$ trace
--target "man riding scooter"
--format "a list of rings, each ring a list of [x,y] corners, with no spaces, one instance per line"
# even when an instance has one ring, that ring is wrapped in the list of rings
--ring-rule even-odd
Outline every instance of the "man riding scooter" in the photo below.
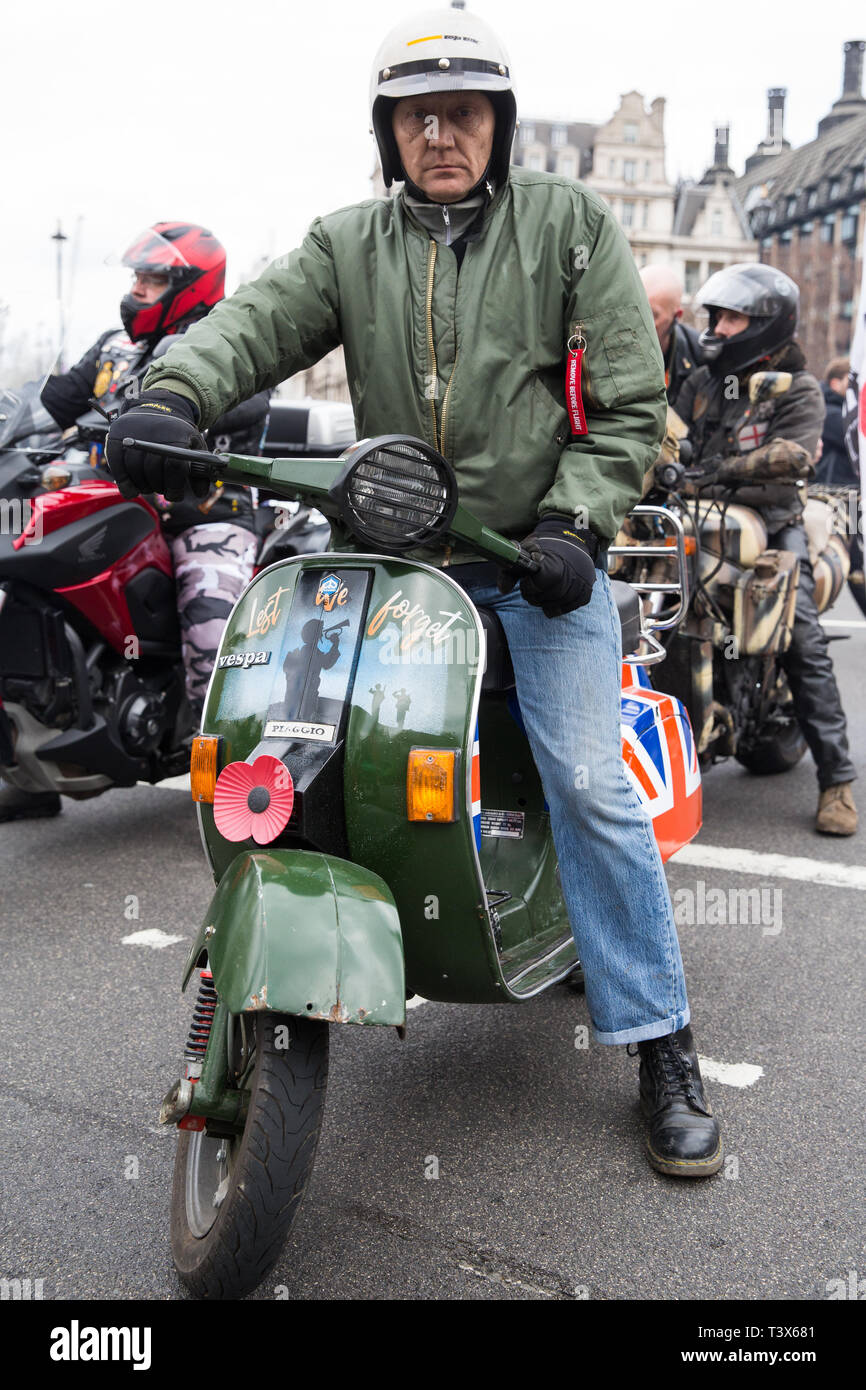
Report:
[[[140,400],[126,402],[108,437],[108,461],[124,496],[157,486],[176,499],[184,495],[188,465],[122,441],[195,448],[209,423],[234,402],[311,364],[343,342],[359,437],[398,433],[423,438],[453,462],[462,500],[484,523],[524,542],[539,566],[519,583],[458,550],[424,552],[429,564],[446,565],[478,605],[494,609],[507,633],[522,716],[548,801],[565,899],[587,981],[587,998],[598,1041],[637,1045],[650,1163],[667,1175],[706,1176],[724,1161],[719,1129],[703,1092],[670,900],[650,824],[622,770],[619,727],[620,627],[605,567],[605,552],[657,455],[666,415],[662,366],[649,309],[625,238],[604,202],[572,180],[508,166],[517,113],[508,57],[495,34],[472,14],[442,8],[403,22],[385,39],[374,64],[371,95],[372,119],[386,185],[404,183],[398,197],[367,202],[316,220],[301,247],[221,305],[149,370]],[[572,377],[573,414],[566,410],[565,366],[575,372],[583,344],[593,389],[581,401]]]
[[[824,420],[824,402],[818,383],[805,369],[804,353],[795,341],[800,290],[788,276],[765,264],[740,264],[714,273],[699,292],[696,300],[709,311],[709,325],[699,340],[707,363],[685,382],[676,410],[688,428],[694,462],[718,472],[720,483],[737,482],[737,502],[759,510],[767,526],[769,547],[795,553],[801,562],[792,639],[783,661],[799,724],[816,763],[820,795],[815,826],[819,833],[850,836],[857,829],[857,814],[851,788],[856,773],[849,754],[846,721],[827,643],[814,600],[814,578],[802,519],[805,487],[795,485],[814,476],[813,463]],[[788,388],[756,408],[750,405],[748,383],[753,372],[766,369],[792,374]]]
[[[181,222],[160,222],[135,239],[123,256],[123,264],[133,272],[133,284],[120,303],[121,329],[108,329],[67,373],[48,377],[41,394],[42,403],[61,428],[69,428],[91,409],[92,399],[108,411],[137,389],[150,366],[192,324],[203,318],[224,295],[226,251],[206,228]],[[187,692],[192,721],[197,724],[224,621],[253,572],[258,542],[249,492],[244,488],[220,486],[174,504],[159,495],[152,499],[160,509],[173,558]],[[238,404],[211,427],[211,438],[239,453],[257,453],[267,425],[268,393],[264,392]],[[0,789],[0,821],[58,815],[62,799],[54,792],[31,793],[3,785]]]

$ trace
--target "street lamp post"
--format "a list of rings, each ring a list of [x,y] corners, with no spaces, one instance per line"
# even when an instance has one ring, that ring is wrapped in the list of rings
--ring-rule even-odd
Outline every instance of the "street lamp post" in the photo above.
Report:
[[[63,301],[62,271],[63,245],[69,238],[62,232],[60,220],[58,219],[57,230],[50,238],[57,243],[57,289],[59,336],[59,342],[56,363],[58,372],[63,370],[63,355],[65,331]]]

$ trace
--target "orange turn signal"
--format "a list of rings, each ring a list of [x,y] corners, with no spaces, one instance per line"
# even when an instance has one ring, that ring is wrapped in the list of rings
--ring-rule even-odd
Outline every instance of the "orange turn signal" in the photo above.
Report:
[[[684,538],[684,551],[686,555],[695,555],[697,550],[695,535],[686,535]],[[666,537],[663,542],[666,547],[674,548],[677,544],[676,537]]]
[[[193,740],[191,753],[190,772],[191,793],[193,801],[199,803],[213,803],[218,769],[220,736],[196,736]]]
[[[409,821],[452,822],[456,820],[455,793],[455,775],[457,763],[457,751],[425,748],[410,749],[407,771],[407,815]]]

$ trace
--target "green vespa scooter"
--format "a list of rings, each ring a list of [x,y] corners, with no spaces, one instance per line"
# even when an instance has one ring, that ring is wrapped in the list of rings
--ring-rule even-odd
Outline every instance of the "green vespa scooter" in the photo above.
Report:
[[[478,610],[448,573],[405,556],[415,546],[457,541],[486,559],[527,570],[535,562],[522,548],[481,525],[458,501],[455,477],[448,462],[421,441],[394,436],[363,442],[337,460],[269,460],[214,455],[218,476],[313,504],[349,532],[360,550],[302,556],[276,564],[252,579],[225,627],[192,757],[191,780],[204,849],[218,886],[186,962],[183,987],[200,971],[183,1076],[166,1096],[159,1118],[179,1128],[170,1240],[178,1275],[201,1298],[239,1297],[253,1289],[274,1265],[300,1202],[314,1160],[327,1079],[330,1024],[406,1027],[406,997],[465,1003],[519,1002],[566,978],[578,962],[561,891],[544,795],[516,707],[510,661],[498,618]],[[626,652],[636,648],[641,627],[637,595],[621,584]]]

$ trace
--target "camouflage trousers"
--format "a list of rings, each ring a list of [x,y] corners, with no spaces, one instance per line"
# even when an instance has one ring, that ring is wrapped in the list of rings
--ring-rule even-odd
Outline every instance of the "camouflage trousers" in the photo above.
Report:
[[[207,688],[225,623],[237,599],[252,576],[258,545],[256,536],[245,528],[228,523],[212,523],[193,526],[170,539],[175,575],[187,696],[196,720],[200,719]]]

